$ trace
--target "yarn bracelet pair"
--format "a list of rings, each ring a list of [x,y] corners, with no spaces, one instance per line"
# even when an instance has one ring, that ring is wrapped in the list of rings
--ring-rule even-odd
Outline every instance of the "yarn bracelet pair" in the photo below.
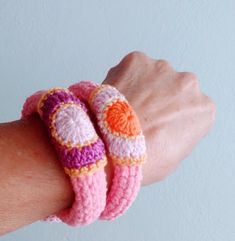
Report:
[[[55,214],[48,217],[47,220],[55,220],[62,221],[72,226],[89,224],[99,218],[105,207],[107,187],[106,186],[106,175],[103,169],[107,162],[104,143],[97,134],[89,117],[85,104],[78,99],[72,92],[67,89],[61,88],[54,88],[47,91],[39,91],[27,98],[22,110],[22,118],[24,119],[36,113],[39,114],[48,131],[52,143],[56,150],[59,159],[64,169],[65,173],[69,175],[74,192],[74,200],[72,206]]]
[[[69,90],[73,92],[78,98],[88,105],[94,115],[95,115],[100,132],[107,149],[107,153],[108,161],[112,162],[114,171],[112,183],[109,191],[107,195],[106,205],[100,216],[100,219],[109,220],[113,220],[123,214],[131,205],[135,199],[140,188],[142,176],[142,165],[146,160],[146,147],[145,140],[137,115],[124,96],[115,88],[109,85],[100,85],[87,81],[83,81],[69,87]]]

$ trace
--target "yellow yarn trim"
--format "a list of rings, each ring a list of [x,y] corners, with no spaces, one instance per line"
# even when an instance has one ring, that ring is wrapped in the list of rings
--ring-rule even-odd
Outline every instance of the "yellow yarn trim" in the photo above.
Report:
[[[87,175],[91,175],[97,171],[99,169],[103,167],[107,164],[107,160],[105,156],[103,159],[95,163],[90,164],[86,166],[82,167],[79,169],[73,168],[69,168],[65,167],[64,169],[65,173],[69,175],[71,177],[79,177]]]
[[[114,165],[117,164],[123,166],[128,166],[141,165],[145,163],[147,158],[147,155],[146,154],[138,158],[122,158],[109,154],[108,155],[108,159],[110,159]]]

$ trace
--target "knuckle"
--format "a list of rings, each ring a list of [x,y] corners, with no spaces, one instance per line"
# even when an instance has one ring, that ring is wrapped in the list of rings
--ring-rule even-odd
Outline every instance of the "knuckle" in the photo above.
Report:
[[[121,67],[123,67],[128,70],[129,69],[136,68],[136,66],[144,65],[144,64],[148,63],[150,59],[145,53],[138,51],[133,51],[125,56],[122,60],[119,65]]]
[[[108,75],[113,74],[115,71],[116,73],[117,67],[118,66],[113,66],[115,67],[111,67],[108,72]]]
[[[156,65],[157,69],[159,69],[163,71],[167,71],[171,69],[172,69],[172,66],[171,65],[168,61],[161,59],[156,61]]]
[[[117,75],[118,70],[117,66],[110,68],[107,73],[107,77],[105,78],[113,79],[111,78],[115,77],[115,75]]]
[[[123,76],[131,72],[136,69],[136,65],[137,66],[144,63],[148,60],[148,56],[143,53],[144,52],[137,51],[133,51],[128,54],[115,66],[110,69],[107,74],[107,77],[111,78],[117,76],[121,75]]]
[[[199,83],[198,78],[194,73],[188,72],[182,72],[180,73],[179,74],[178,82],[179,84],[179,88],[183,90],[189,88],[193,88],[191,87],[198,89],[199,89]]]
[[[209,96],[206,96],[205,94],[204,99],[204,105],[206,105],[208,112],[212,115],[210,116],[214,117],[216,113],[216,105]]]
[[[134,59],[134,61],[138,59],[146,58],[147,57],[143,52],[137,51],[132,51],[134,52],[130,52],[130,53],[126,55],[125,59],[131,61],[133,61]]]
[[[122,68],[128,69],[133,67],[137,65],[141,62],[145,61],[147,58],[147,56],[143,53],[139,51],[133,51],[128,54],[122,59],[118,65],[121,69]]]
[[[189,72],[182,72],[181,74],[182,78],[186,79],[188,82],[196,84],[198,83],[198,76],[197,78],[196,74]]]

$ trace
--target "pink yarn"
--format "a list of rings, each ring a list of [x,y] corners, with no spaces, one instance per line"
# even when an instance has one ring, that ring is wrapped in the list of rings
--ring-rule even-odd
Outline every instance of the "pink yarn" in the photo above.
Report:
[[[144,137],[142,133],[134,138],[126,138],[120,135],[115,134],[106,127],[105,119],[103,119],[105,108],[117,100],[126,101],[124,96],[114,88],[106,85],[100,86],[88,81],[83,81],[68,87],[72,92],[83,101],[90,104],[89,105],[92,111],[95,115],[104,141],[107,147],[109,160],[113,162],[114,170],[114,176],[111,187],[107,197],[105,209],[101,214],[100,219],[112,220],[123,214],[131,205],[135,199],[141,185],[142,173],[141,163],[140,160],[146,158],[146,147]],[[114,159],[125,162],[123,165],[116,163]],[[132,160],[138,160],[135,162]]]
[[[138,131],[138,121],[131,108],[123,95],[114,88],[108,85],[100,85],[87,81],[83,81],[69,87],[69,90],[61,88],[57,88],[46,91],[39,91],[27,98],[22,110],[22,118],[29,118],[33,113],[38,113],[46,126],[48,130],[53,144],[57,152],[60,161],[66,172],[70,177],[71,184],[75,194],[75,198],[72,206],[55,214],[51,215],[46,218],[47,221],[62,221],[72,226],[89,224],[97,219],[113,220],[126,212],[135,199],[140,188],[142,177],[142,164],[146,157],[146,149],[145,140],[142,131]],[[104,144],[106,145],[108,159],[113,163],[114,175],[111,186],[107,196],[106,178],[104,168],[106,157]],[[95,116],[102,141],[98,136],[95,129],[88,116],[85,104],[89,105],[90,109]]]
[[[31,116],[32,114],[37,113],[37,105],[41,97],[46,91],[38,91],[36,92],[32,95],[27,98],[23,106],[23,108],[21,114],[21,118],[24,119],[25,119]]]
[[[75,200],[72,207],[66,210],[64,210],[57,214],[58,218],[69,225],[76,226],[77,224],[84,225],[92,223],[94,220],[98,219],[102,210],[104,210],[106,199],[106,182],[105,180],[106,176],[103,170],[99,170],[94,174],[70,179],[73,186],[74,191],[77,195],[75,196]]]
[[[116,136],[115,137],[115,138],[107,134],[106,141],[108,147],[109,145],[109,150],[113,155],[123,157],[121,158],[130,157],[136,158],[134,157],[144,156],[146,152],[146,148],[144,140],[144,136],[138,136],[137,138],[133,139],[123,139],[122,137]]]
[[[89,99],[90,93],[95,89],[93,88],[100,86],[97,84],[95,84],[89,81],[81,81],[81,82],[71,85],[68,89],[76,95],[77,97],[80,96],[79,98],[84,102],[85,102]]]
[[[98,137],[84,109],[86,107],[76,97],[64,90],[54,91],[50,90],[48,91],[39,91],[27,98],[22,110],[22,118],[28,118],[33,114],[39,112],[42,119],[47,127],[53,143],[55,145],[59,159],[62,157],[58,151],[64,148],[69,148],[65,145],[72,145],[74,149],[78,143],[80,146],[75,153],[74,159],[79,154],[78,150],[82,150],[81,146],[85,148],[87,147],[89,141],[94,138],[97,139]],[[71,207],[58,213],[50,216],[45,219],[48,221],[62,221],[72,226],[89,224],[97,219],[104,209],[106,200],[106,178],[104,170],[104,164],[90,171],[89,170],[80,176],[70,176],[71,183],[75,194],[75,199]],[[96,155],[93,151],[92,146],[88,149],[84,149],[89,156],[95,158],[100,156],[100,154]],[[98,152],[103,151],[103,160],[106,158],[104,150],[99,139],[99,146],[95,145],[94,146]],[[74,166],[71,170],[78,170],[82,169],[84,165],[80,167],[79,163],[74,162]],[[89,163],[84,166],[88,168],[95,163],[101,160],[95,160]],[[70,165],[63,162],[63,165],[70,170]],[[54,131],[58,138],[52,135],[52,131]],[[41,101],[44,101],[43,105],[40,108]],[[42,100],[47,93],[49,95],[43,100]],[[67,152],[71,151],[71,146],[67,151]]]
[[[107,198],[106,206],[99,219],[113,220],[125,213],[127,209],[131,206],[137,195],[141,183],[142,175],[142,171],[140,166],[126,166],[114,165],[114,177],[112,181],[112,186]]]

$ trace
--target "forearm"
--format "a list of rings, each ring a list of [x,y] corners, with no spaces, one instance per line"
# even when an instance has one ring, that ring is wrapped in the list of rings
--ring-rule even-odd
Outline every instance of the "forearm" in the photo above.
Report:
[[[0,124],[0,203],[0,235],[36,221],[42,219],[67,207],[73,202],[73,191],[69,179],[65,174],[59,162],[55,151],[49,139],[46,129],[38,116],[34,116],[26,120],[18,120],[13,122]],[[112,173],[110,165],[107,165],[105,169],[107,177],[107,182],[109,186]]]
[[[14,230],[20,227],[41,219],[70,205],[73,198],[73,192],[68,179],[60,165],[55,152],[50,142],[45,128],[39,118],[36,116],[27,120],[20,120],[9,123],[0,124],[0,201],[0,234]]]

